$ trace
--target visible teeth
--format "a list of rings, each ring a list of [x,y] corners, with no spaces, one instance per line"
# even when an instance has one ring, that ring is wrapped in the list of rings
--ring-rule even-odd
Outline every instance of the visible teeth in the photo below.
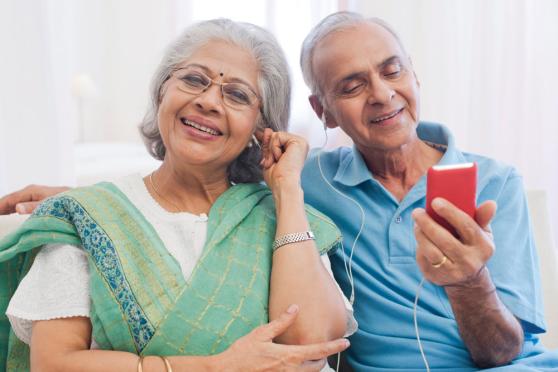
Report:
[[[187,125],[195,128],[199,130],[216,136],[221,134],[213,129],[209,128],[197,123],[184,119],[183,118],[182,122]]]
[[[386,120],[395,116],[401,111],[399,110],[393,113],[394,114],[389,115],[379,118],[372,120],[372,122],[376,123],[381,121]]]

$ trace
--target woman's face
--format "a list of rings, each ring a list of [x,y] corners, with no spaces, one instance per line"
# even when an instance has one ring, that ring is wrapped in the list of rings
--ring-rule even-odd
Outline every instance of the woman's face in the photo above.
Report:
[[[240,154],[247,146],[255,129],[259,114],[260,101],[258,87],[258,64],[252,55],[244,49],[223,41],[211,41],[201,47],[179,66],[162,88],[158,117],[159,128],[166,150],[165,161],[171,161],[175,167],[201,166],[209,172],[225,170]]]

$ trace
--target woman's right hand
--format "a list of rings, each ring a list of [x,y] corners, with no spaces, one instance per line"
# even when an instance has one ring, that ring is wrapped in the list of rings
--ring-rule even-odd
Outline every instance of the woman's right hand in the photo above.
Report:
[[[300,181],[300,175],[306,159],[309,148],[307,141],[300,136],[286,132],[275,132],[268,127],[262,132],[257,132],[256,135],[262,144],[262,159],[261,164],[263,168],[265,182],[269,186],[271,190],[276,191],[285,182],[290,185],[294,184],[298,185]]]
[[[267,324],[261,326],[236,341],[226,350],[220,354],[216,355],[218,365],[217,370],[238,371],[320,371],[326,363],[327,356],[339,353],[350,345],[347,339],[339,339],[327,342],[305,345],[286,345],[274,343],[273,339],[285,332],[293,324],[298,312],[297,305],[292,305],[281,316]]]
[[[51,196],[61,193],[70,189],[69,187],[56,187],[37,185],[29,185],[24,188],[0,198],[0,215],[5,215],[13,213],[26,214],[32,213],[37,206],[41,203],[41,201]]]

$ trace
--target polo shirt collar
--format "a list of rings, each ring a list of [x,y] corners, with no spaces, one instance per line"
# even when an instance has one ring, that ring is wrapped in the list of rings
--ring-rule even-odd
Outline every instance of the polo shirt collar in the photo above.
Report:
[[[440,124],[431,122],[420,122],[417,128],[417,134],[419,138],[436,148],[445,148],[444,154],[438,163],[440,165],[446,165],[467,162],[467,161],[461,152],[456,148],[455,139],[449,130],[444,126]]]
[[[345,157],[338,168],[333,180],[347,186],[355,186],[360,184],[369,180],[375,181],[372,176],[361,154],[354,144],[350,155]]]
[[[417,128],[417,134],[420,139],[428,143],[445,151],[438,164],[453,164],[466,162],[466,160],[461,152],[456,148],[453,136],[449,130],[440,124],[431,122],[420,122]],[[355,186],[370,180],[374,182],[377,182],[368,168],[362,156],[354,144],[351,152],[348,156],[344,157],[333,179],[334,181],[347,186]]]

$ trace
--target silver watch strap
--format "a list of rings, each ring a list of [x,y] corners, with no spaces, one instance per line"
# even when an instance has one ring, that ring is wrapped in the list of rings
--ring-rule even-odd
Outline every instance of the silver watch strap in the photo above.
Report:
[[[273,243],[272,247],[273,251],[274,251],[283,246],[287,244],[305,241],[308,240],[315,240],[314,234],[310,231],[303,231],[305,232],[300,232],[287,234],[280,237],[276,239]]]

